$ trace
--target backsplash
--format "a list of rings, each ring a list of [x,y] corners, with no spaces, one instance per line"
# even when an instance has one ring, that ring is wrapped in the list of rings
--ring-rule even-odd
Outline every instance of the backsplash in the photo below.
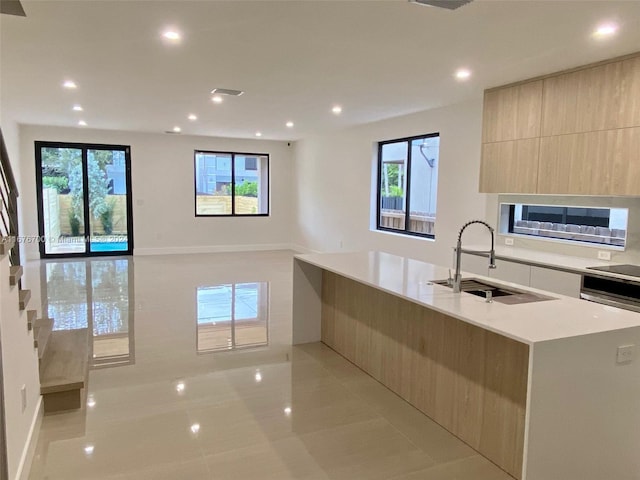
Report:
[[[596,259],[599,250],[606,250],[611,253],[611,263],[625,262],[632,263],[640,263],[640,197],[619,197],[538,195],[497,194],[499,195],[487,195],[487,221],[492,225],[497,226],[499,222],[499,206],[503,203],[512,203],[569,206],[600,207],[605,208],[627,208],[629,212],[627,234],[626,247],[624,251],[609,249],[603,245],[580,245],[561,241],[522,236],[508,236],[514,240],[513,246],[533,250]],[[497,235],[497,245],[504,246],[506,235]]]

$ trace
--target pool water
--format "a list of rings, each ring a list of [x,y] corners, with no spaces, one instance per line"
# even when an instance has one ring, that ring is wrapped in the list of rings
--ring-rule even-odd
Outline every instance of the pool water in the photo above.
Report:
[[[127,251],[128,247],[128,242],[124,241],[125,242],[91,242],[91,252],[104,252]]]

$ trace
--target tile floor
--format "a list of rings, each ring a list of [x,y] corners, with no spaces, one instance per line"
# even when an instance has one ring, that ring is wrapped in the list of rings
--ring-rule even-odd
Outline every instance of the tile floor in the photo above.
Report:
[[[112,336],[128,341],[120,341],[115,361],[96,361],[90,373],[87,406],[80,411],[44,417],[30,478],[56,480],[97,479],[122,480],[279,479],[510,480],[509,476],[323,344],[291,347],[292,252],[254,252],[248,253],[138,257],[126,260],[100,259],[71,262],[39,262],[43,306],[72,317],[66,328],[90,327],[94,333],[92,340],[94,356],[105,350],[94,347]],[[215,330],[214,349],[199,349],[199,333],[205,326],[208,340]]]

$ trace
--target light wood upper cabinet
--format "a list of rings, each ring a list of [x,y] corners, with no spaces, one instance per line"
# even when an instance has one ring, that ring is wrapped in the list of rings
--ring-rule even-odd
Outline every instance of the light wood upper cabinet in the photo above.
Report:
[[[539,177],[537,193],[548,194],[609,195],[640,195],[640,127],[636,127],[557,136],[543,137],[540,142]]]
[[[480,191],[487,193],[529,193],[537,191],[538,177],[539,138],[533,138],[510,141],[489,143],[483,144],[480,177]]]
[[[480,191],[486,193],[521,193],[599,195],[640,195],[640,53],[521,83],[485,91],[483,122],[483,140],[480,179]]]
[[[540,80],[500,89],[485,91],[484,102],[483,143],[497,142],[537,137],[540,136],[543,82]]]
[[[587,132],[629,127],[640,126],[640,56],[622,61],[609,63],[573,72],[550,77],[544,80],[544,88],[542,116],[542,136],[548,136]]]

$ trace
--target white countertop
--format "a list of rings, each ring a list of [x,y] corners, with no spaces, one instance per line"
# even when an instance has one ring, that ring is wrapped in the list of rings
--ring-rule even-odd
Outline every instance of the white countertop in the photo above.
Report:
[[[587,267],[596,267],[632,263],[623,261],[605,261],[591,258],[579,257],[522,248],[512,246],[498,245],[495,248],[496,258],[504,260],[566,271],[579,274],[586,274],[610,277],[640,282],[640,278],[626,275],[588,269]],[[465,254],[475,254],[471,251],[480,250],[486,250],[487,246],[473,245],[468,246],[464,246]]]
[[[477,275],[467,274],[463,276],[484,279],[491,283],[508,286],[554,298],[553,300],[513,305],[502,304],[497,302],[486,303],[484,299],[467,293],[454,294],[449,287],[431,284],[431,280],[440,280],[448,278],[448,268],[438,266],[417,260],[381,252],[357,252],[353,253],[315,254],[295,255],[297,259],[392,294],[518,341],[532,345],[536,343],[640,326],[640,314],[620,309],[571,298]]]

